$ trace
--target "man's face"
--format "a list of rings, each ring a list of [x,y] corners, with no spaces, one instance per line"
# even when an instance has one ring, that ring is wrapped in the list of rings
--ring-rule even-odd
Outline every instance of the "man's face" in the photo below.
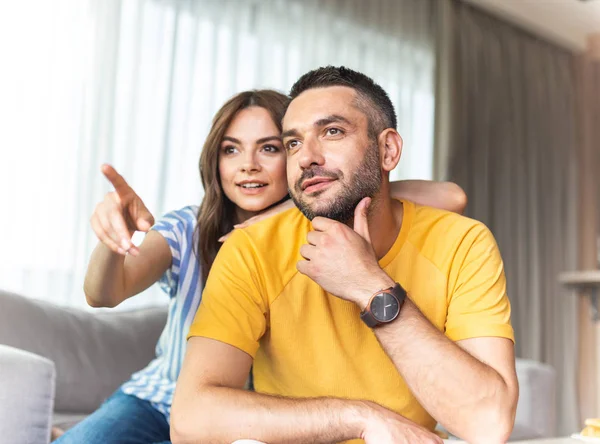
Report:
[[[352,219],[356,205],[365,197],[375,197],[381,185],[382,174],[377,141],[369,138],[367,116],[355,106],[356,91],[348,87],[336,86],[306,90],[292,101],[283,119],[283,142],[288,154],[287,161],[287,175],[289,191],[297,207],[311,220],[318,215],[346,223]]]

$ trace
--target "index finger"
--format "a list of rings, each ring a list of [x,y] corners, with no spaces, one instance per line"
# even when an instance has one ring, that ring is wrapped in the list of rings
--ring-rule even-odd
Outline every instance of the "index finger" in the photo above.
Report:
[[[325,231],[327,230],[336,224],[340,223],[334,220],[319,216],[315,217],[312,221],[312,226],[315,231]]]
[[[115,189],[115,190],[121,197],[131,191],[131,187],[127,183],[123,177],[109,164],[103,164],[101,168],[102,172],[105,176],[111,183]]]

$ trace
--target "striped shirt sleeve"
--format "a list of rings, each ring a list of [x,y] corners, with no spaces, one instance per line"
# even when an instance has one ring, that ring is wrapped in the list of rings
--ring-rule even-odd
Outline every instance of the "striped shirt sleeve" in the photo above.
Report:
[[[171,265],[160,278],[158,282],[159,286],[172,298],[177,294],[180,275],[180,271],[182,256],[186,251],[182,251],[187,247],[186,236],[189,230],[192,229],[196,221],[194,212],[192,207],[186,207],[168,213],[159,219],[151,229],[159,233],[166,239],[172,254],[172,261]]]

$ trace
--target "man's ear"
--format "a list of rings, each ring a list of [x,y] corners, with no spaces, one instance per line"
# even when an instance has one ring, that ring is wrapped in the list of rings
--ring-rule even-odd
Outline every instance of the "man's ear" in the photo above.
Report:
[[[386,172],[392,171],[397,165],[401,156],[403,144],[403,140],[397,131],[391,128],[389,128],[380,133],[378,139],[378,143],[380,151],[381,163],[382,169]]]

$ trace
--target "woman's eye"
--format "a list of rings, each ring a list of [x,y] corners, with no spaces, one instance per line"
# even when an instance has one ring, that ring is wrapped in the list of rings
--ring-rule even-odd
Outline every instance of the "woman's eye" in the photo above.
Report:
[[[279,148],[273,145],[265,145],[263,148],[263,150],[267,152],[274,153],[279,152],[280,150]]]
[[[227,146],[223,148],[223,153],[226,154],[232,154],[238,151],[237,150],[235,147],[231,146]]]

